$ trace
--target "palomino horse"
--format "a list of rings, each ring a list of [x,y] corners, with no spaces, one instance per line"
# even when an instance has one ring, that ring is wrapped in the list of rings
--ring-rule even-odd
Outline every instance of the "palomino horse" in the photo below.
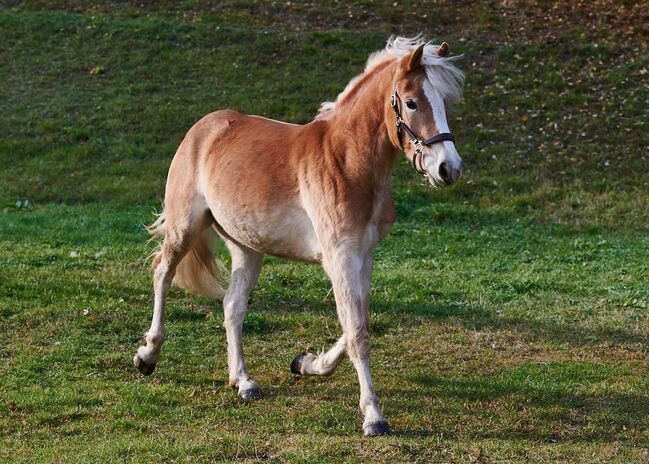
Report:
[[[389,179],[401,148],[411,160],[415,168],[426,175],[433,187],[453,184],[461,174],[462,164],[446,121],[445,102],[459,97],[463,75],[448,56],[448,45],[425,44],[421,39],[390,38],[385,50],[370,55],[364,72],[352,80],[333,103],[324,103],[315,120],[302,126],[225,110],[208,114],[190,129],[177,151],[169,169],[163,212],[149,229],[153,235],[165,238],[154,258],[154,311],[151,325],[133,363],[145,376],[154,370],[164,339],[165,302],[171,281],[200,294],[223,297],[230,383],[245,401],[261,397],[261,389],[247,371],[243,357],[242,326],[250,293],[257,282],[264,254],[322,264],[331,281],[342,331],[340,338],[329,351],[318,356],[309,353],[297,356],[290,365],[296,375],[330,375],[347,352],[358,374],[364,434],[375,436],[390,431],[374,391],[369,368],[368,312],[373,249],[387,233],[396,218]],[[224,292],[210,244],[216,233],[223,239],[232,257],[230,287]]]

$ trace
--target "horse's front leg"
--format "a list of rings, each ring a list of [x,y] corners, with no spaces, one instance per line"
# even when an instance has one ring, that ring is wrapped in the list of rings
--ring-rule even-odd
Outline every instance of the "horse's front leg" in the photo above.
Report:
[[[261,387],[250,378],[245,365],[242,340],[242,327],[248,304],[248,299],[251,291],[256,285],[263,260],[263,255],[253,250],[236,244],[229,240],[224,240],[231,254],[232,262],[231,282],[223,301],[224,311],[224,325],[226,330],[229,377],[229,384],[233,387],[238,389],[239,396],[246,401],[261,398]]]
[[[360,408],[364,416],[363,427],[364,434],[370,436],[384,435],[390,431],[389,426],[380,409],[379,401],[374,392],[369,366],[370,345],[368,332],[369,314],[369,298],[372,267],[372,257],[371,252],[359,253],[352,249],[335,249],[323,262],[325,268],[332,282],[338,314],[343,330],[346,350],[357,372],[360,388]]]

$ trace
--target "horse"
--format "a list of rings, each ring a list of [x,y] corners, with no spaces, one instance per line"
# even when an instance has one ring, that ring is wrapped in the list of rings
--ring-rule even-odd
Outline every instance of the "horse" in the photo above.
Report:
[[[318,356],[308,352],[294,357],[289,369],[297,376],[331,375],[347,353],[358,375],[364,435],[373,437],[391,432],[375,394],[369,366],[370,343],[368,332],[370,285],[374,247],[385,237],[397,217],[390,187],[390,176],[401,151],[435,188],[456,183],[462,171],[462,162],[447,123],[445,105],[460,98],[464,73],[453,64],[448,44],[435,45],[418,36],[413,38],[391,37],[384,49],[369,55],[364,71],[350,82],[334,102],[323,103],[313,121],[298,125],[222,109],[204,116],[186,133],[169,167],[162,213],[147,229],[155,237],[164,238],[153,258],[154,307],[151,325],[134,358],[134,366],[145,376],[154,371],[164,339],[165,302],[171,283],[201,295],[222,298],[226,333],[229,383],[245,401],[261,398],[261,388],[249,375],[244,361],[242,327],[250,294],[257,281],[265,254],[322,265],[332,284],[342,334],[332,348]],[[217,237],[223,240],[232,258],[229,286],[225,289],[222,264],[215,259],[213,246]]]

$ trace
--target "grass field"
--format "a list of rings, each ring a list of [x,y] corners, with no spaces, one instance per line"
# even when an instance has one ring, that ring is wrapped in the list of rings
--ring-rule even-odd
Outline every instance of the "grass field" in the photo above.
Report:
[[[641,3],[598,1],[585,5],[490,2],[281,2],[227,1],[214,6],[200,0],[162,1],[146,8],[137,2],[30,1],[0,6],[0,462],[559,462],[616,463],[649,462],[649,134],[647,123],[649,61],[646,30],[649,9]],[[419,33],[450,43],[468,77],[464,99],[448,117],[466,167],[460,184],[446,190],[431,190],[403,160],[393,176],[399,221],[376,252],[371,308],[372,366],[378,394],[395,434],[375,439],[362,438],[356,375],[347,360],[331,378],[293,378],[288,368],[293,355],[329,346],[340,334],[329,283],[321,268],[268,258],[243,327],[249,371],[264,389],[264,400],[245,405],[227,385],[225,334],[220,303],[173,290],[169,300],[166,344],[154,376],[145,379],[132,367],[132,358],[151,317],[151,279],[147,257],[153,247],[142,227],[160,206],[168,163],[187,129],[206,112],[225,107],[295,122],[309,122],[321,101],[332,99],[392,33]]]

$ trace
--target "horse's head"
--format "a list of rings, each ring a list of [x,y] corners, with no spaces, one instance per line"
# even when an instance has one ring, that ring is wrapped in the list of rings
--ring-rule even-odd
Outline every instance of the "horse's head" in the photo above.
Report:
[[[422,44],[399,59],[393,82],[391,105],[392,121],[396,116],[397,126],[395,140],[412,162],[416,169],[427,176],[432,185],[439,186],[450,185],[457,181],[462,172],[462,161],[456,149],[453,137],[448,126],[445,105],[451,98],[459,95],[458,84],[461,80],[462,73],[448,62],[449,48],[447,43],[438,46]]]

